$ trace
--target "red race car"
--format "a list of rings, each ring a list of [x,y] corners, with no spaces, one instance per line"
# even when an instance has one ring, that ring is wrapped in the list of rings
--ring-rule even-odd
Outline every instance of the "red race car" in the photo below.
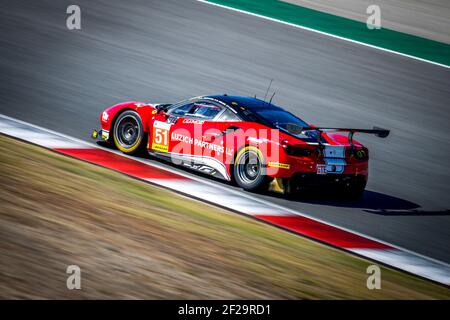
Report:
[[[245,189],[253,191],[267,188],[269,183],[274,180],[287,194],[292,194],[301,188],[330,186],[335,187],[349,195],[360,196],[366,186],[368,175],[368,149],[353,139],[354,133],[360,132],[374,134],[383,138],[388,136],[389,131],[384,129],[321,128],[310,125],[294,115],[271,103],[253,97],[219,95],[195,97],[175,104],[153,104],[134,102],[121,103],[105,110],[100,117],[101,131],[94,130],[92,136],[115,145],[119,150],[127,154],[133,154],[146,149],[150,155],[168,160],[173,163],[234,182]]]

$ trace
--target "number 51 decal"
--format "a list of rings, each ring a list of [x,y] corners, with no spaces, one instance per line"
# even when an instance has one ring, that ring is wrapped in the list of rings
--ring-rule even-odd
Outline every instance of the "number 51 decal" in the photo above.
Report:
[[[159,121],[155,121],[153,127],[152,142],[151,149],[162,152],[168,152],[169,140],[169,132],[171,125],[167,123]]]

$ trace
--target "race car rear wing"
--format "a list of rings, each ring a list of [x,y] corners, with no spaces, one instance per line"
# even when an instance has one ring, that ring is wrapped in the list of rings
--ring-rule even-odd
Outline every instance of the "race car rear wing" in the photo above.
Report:
[[[322,131],[348,132],[348,138],[349,142],[352,147],[354,146],[353,142],[353,138],[354,134],[359,132],[362,133],[373,134],[380,138],[385,138],[389,135],[390,131],[390,130],[385,129],[377,127],[373,127],[373,129],[365,129],[343,128],[338,128],[320,127],[316,127],[314,128],[310,128],[304,129],[303,127],[302,131],[316,131],[319,133],[318,136],[318,141],[319,145],[322,145],[321,138]]]

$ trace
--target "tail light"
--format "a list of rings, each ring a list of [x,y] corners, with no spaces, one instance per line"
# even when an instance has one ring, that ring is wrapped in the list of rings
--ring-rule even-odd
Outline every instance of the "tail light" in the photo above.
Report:
[[[349,148],[346,153],[347,153],[347,157],[352,158],[353,158],[360,161],[364,161],[368,160],[369,156],[369,153],[367,148],[363,147],[356,147],[352,148]]]

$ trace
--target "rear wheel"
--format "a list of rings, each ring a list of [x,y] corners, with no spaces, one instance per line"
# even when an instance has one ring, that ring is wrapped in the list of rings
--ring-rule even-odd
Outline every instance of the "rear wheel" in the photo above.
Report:
[[[244,189],[250,191],[255,191],[267,189],[270,179],[266,174],[266,170],[263,157],[260,151],[255,147],[249,147],[244,148],[237,154],[234,166],[233,171],[234,178],[237,184]]]
[[[146,142],[146,137],[143,128],[142,122],[140,117],[138,113],[134,111],[128,110],[120,114],[116,120],[114,124],[113,133],[113,139],[115,144],[118,149],[124,153],[129,154],[133,154],[137,153],[142,150],[145,146]]]

